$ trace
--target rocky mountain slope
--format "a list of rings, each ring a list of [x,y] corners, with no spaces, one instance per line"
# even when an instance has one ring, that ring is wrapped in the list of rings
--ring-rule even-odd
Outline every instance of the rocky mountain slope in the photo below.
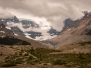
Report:
[[[21,19],[22,20],[19,19],[15,16],[11,18],[0,18],[0,22],[1,22],[6,26],[13,31],[15,35],[24,36],[31,39],[39,40],[41,39],[36,39],[36,37],[39,38],[44,38],[45,35],[47,34],[51,37],[55,35],[59,35],[60,33],[61,32],[57,31],[50,26],[49,25],[45,25],[44,26],[45,22],[43,24],[43,22],[40,24],[37,23],[31,20]],[[45,29],[46,32],[46,33],[44,36],[43,33],[44,33],[43,30],[44,32],[43,28],[46,29],[45,28],[49,29],[47,31]],[[42,29],[42,30],[41,31],[41,29]]]
[[[61,53],[73,53],[77,54],[82,53],[86,54],[87,53],[91,53],[91,42],[82,42],[78,43],[75,43],[67,45],[61,46],[56,49],[61,50]]]
[[[0,37],[9,36],[13,36],[14,35],[13,31],[10,30],[6,28],[4,24],[0,22]]]
[[[12,30],[7,27],[2,23],[0,21],[0,45],[31,45],[31,47],[41,47],[39,48],[43,47],[47,47],[45,45],[40,42],[33,40],[27,38],[23,36],[16,36]]]
[[[55,38],[54,38],[48,41],[54,46],[54,47],[59,48],[60,46],[74,43],[85,42],[91,41],[91,13],[87,13],[89,14],[86,14],[80,19],[73,21],[70,19],[66,19],[64,22],[64,26],[63,30],[62,30],[60,35]]]

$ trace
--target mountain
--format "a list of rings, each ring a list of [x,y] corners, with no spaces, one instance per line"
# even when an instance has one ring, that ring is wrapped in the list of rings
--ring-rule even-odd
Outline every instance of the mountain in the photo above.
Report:
[[[45,32],[51,36],[49,37],[53,37],[55,35],[59,35],[60,33],[61,32],[57,31],[50,26],[45,26],[47,25],[44,26],[41,22],[41,24],[39,24],[31,20],[22,19],[22,20],[19,19],[15,16],[11,18],[0,18],[0,22],[1,22],[7,27],[13,31],[15,35],[24,36],[28,38],[37,40],[36,38],[36,37],[39,38],[40,38],[40,39],[37,39],[40,40],[41,39],[42,41],[41,37],[42,38],[44,38],[43,31],[45,30],[40,30],[44,28],[49,28],[50,27],[50,29],[49,29]],[[45,35],[46,35],[46,34],[45,33]]]
[[[12,31],[8,29],[7,30],[7,26],[6,28],[4,24],[0,22],[0,37],[9,36],[14,36],[14,35],[13,31]]]
[[[62,32],[56,30],[52,28],[47,32],[52,36],[54,35],[58,35]]]
[[[12,30],[8,27],[7,27],[2,23],[0,21],[0,45],[30,45],[32,47],[41,47],[39,48],[43,47],[42,48],[48,47],[44,44],[43,44],[40,42],[30,39],[27,38],[23,36],[16,36]]]
[[[62,31],[61,31],[60,35],[55,38],[54,38],[50,40],[47,41],[49,42],[46,42],[52,44],[55,48],[59,48],[64,45],[69,45],[70,44],[82,42],[87,42],[91,41],[91,13],[89,12],[86,14],[80,19],[74,21],[70,19],[70,18],[65,20],[64,22],[64,26]]]
[[[30,43],[21,39],[16,38],[14,35],[13,31],[9,29],[7,29],[7,27],[2,23],[0,23],[0,44],[3,45],[16,45],[14,44],[19,45],[32,45]]]

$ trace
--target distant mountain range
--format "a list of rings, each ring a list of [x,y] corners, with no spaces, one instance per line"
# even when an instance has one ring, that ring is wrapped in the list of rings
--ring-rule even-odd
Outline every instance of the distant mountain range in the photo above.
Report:
[[[34,48],[39,47],[41,48],[42,46],[43,48],[48,46],[45,46],[45,44],[43,44],[40,42],[30,39],[29,39],[24,36],[19,36],[21,35],[16,36],[16,34],[12,31],[10,27],[8,27],[3,24],[4,22],[4,20],[2,24],[2,22],[1,20],[0,25],[0,46],[5,45],[29,45],[31,47],[36,47]]]
[[[1,41],[2,39],[6,39],[8,35],[9,37],[9,42],[10,40],[11,42],[10,37],[13,39],[14,37],[15,41],[17,38],[17,40],[20,39],[19,41],[20,41],[20,40],[25,42],[25,41],[29,43],[35,47],[40,47],[55,48],[60,49],[61,46],[66,45],[75,44],[81,43],[82,45],[82,42],[87,42],[85,43],[91,42],[91,13],[86,13],[82,18],[75,20],[75,21],[69,18],[65,20],[64,21],[64,26],[61,32],[56,31],[56,30],[51,27],[48,31],[45,32],[49,34],[47,35],[50,35],[50,37],[49,36],[44,36],[41,31],[40,28],[40,27],[44,27],[42,26],[41,26],[37,23],[30,20],[20,20],[15,16],[12,18],[0,18],[0,37]],[[31,40],[31,38],[34,39],[36,39],[36,37],[39,38],[38,40],[44,42],[42,43],[37,41]],[[50,38],[51,36],[52,38],[55,34],[56,35],[58,36],[51,39]],[[44,40],[42,39],[46,37],[47,37],[50,39],[46,39]],[[18,43],[13,42],[15,43],[13,44],[20,44],[20,42],[19,43],[17,42]],[[48,27],[47,25],[46,27]],[[42,38],[40,38],[41,36]]]
[[[59,35],[58,36],[52,39],[47,40],[45,39],[47,41],[43,41],[43,43],[47,43],[48,44],[47,47],[49,44],[49,48],[50,46],[52,47],[59,48],[60,46],[70,44],[82,42],[87,42],[91,41],[91,13],[89,12],[87,13],[85,13],[83,17],[77,20],[73,21],[73,20],[69,18],[64,21],[64,26],[61,32],[59,32],[54,29],[50,26],[51,28],[45,33],[48,33],[51,37],[55,35]],[[30,20],[26,20],[22,19],[24,20],[20,20],[15,16],[12,18],[7,18],[3,19],[5,18],[0,18],[0,23],[1,21],[0,26],[0,36],[3,37],[4,35],[8,35],[6,36],[11,35],[9,36],[15,35],[19,37],[25,39],[23,38],[28,37],[29,39],[33,38],[31,39],[36,39],[36,37],[39,38],[38,37],[42,37],[44,38],[45,37],[40,30],[39,30],[41,26],[37,23]],[[37,40],[41,41],[39,40],[43,39],[41,38]],[[47,25],[46,27],[48,27]]]
[[[15,16],[12,18],[0,18],[0,22],[2,22],[7,28],[12,30],[16,36],[17,35],[18,35],[27,37],[31,39],[32,37],[32,39],[36,39],[36,37],[43,37],[43,35],[41,31],[37,29],[41,28],[41,26],[35,22],[34,22],[30,20],[26,20],[22,19],[24,20],[20,20]],[[47,33],[51,36],[58,35],[60,34],[60,32],[55,30],[56,29],[50,28],[49,31],[45,32]],[[38,30],[33,30],[36,29]],[[47,26],[46,27],[47,29]]]

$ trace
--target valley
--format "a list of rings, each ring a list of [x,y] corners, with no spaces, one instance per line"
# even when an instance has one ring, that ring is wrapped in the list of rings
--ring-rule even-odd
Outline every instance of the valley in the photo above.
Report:
[[[91,0],[0,0],[0,68],[91,68]]]

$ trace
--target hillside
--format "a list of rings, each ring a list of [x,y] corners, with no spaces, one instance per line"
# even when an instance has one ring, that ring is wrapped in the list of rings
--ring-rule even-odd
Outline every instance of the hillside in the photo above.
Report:
[[[16,36],[12,30],[10,29],[8,28],[10,27],[6,27],[3,23],[0,22],[0,45],[30,45],[34,47],[47,47],[45,45],[40,42],[29,39],[23,36]]]
[[[70,19],[65,20],[64,22],[64,26],[63,30],[62,30],[60,35],[50,40],[49,39],[49,43],[50,43],[57,48],[63,45],[72,44],[73,43],[86,42],[91,41],[91,16],[89,13],[80,19],[73,21]]]
[[[75,43],[67,45],[64,45],[57,48],[55,48],[62,51],[59,53],[76,53],[74,54],[82,53],[86,53],[84,54],[89,53],[91,53],[91,42],[82,42],[78,43]]]

